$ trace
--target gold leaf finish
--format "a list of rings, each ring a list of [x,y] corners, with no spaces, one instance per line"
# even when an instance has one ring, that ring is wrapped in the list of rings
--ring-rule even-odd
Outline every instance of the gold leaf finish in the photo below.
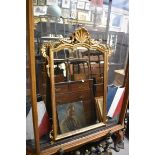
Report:
[[[82,27],[82,28],[77,29],[73,34],[73,36],[72,36],[74,40],[75,41],[81,43],[85,43],[89,41],[90,41],[90,36],[88,32],[85,28]]]
[[[43,43],[41,50],[42,55],[47,61],[47,66],[46,64],[47,72],[47,73],[50,78],[50,59],[49,54],[52,52],[57,52],[66,48],[73,50],[79,47],[84,47],[88,49],[95,50],[97,50],[103,53],[107,53],[108,56],[112,55],[111,54],[111,50],[110,46],[106,45],[107,44],[102,44],[95,40],[91,38],[87,30],[83,27],[76,29],[75,32],[74,31],[69,39],[65,38],[58,40],[60,41],[53,42]],[[47,48],[50,52],[48,55],[47,52]]]

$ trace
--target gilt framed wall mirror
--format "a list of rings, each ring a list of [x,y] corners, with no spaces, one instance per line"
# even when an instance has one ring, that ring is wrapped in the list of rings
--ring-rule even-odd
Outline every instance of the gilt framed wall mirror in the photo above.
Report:
[[[99,42],[92,39],[91,38],[88,32],[84,27],[79,27],[81,28],[76,29],[68,39],[60,39],[59,41],[44,43],[43,42],[41,50],[43,57],[45,57],[47,61],[46,67],[48,75],[50,79],[50,88],[52,115],[52,124],[53,128],[52,135],[54,141],[68,137],[74,135],[96,128],[106,125],[107,116],[106,107],[107,96],[108,66],[108,58],[111,51],[109,46],[105,44],[100,44]],[[102,113],[100,116],[97,106],[96,102],[95,97],[103,97]],[[99,67],[98,72],[96,72],[94,66]]]

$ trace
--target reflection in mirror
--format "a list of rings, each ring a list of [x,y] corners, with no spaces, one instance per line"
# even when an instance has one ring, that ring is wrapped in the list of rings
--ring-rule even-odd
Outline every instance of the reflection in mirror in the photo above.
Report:
[[[83,47],[79,47],[73,50],[67,49],[59,51],[54,53],[54,58],[58,58],[59,59],[54,59],[54,64],[55,84],[55,88],[56,104],[58,128],[58,134],[61,134],[80,129],[98,123],[99,121],[96,115],[96,111],[94,95],[94,81],[92,77],[91,79],[90,72],[90,65],[88,55],[87,58],[83,56],[84,51],[85,52],[89,53],[89,50]]]
[[[112,123],[112,122],[116,124],[118,123],[122,107],[124,95],[124,87],[125,73],[128,56],[129,48],[128,49],[129,41],[129,15],[128,0],[126,0],[126,2],[125,3],[116,1],[112,1],[111,9],[112,10],[108,12],[109,18],[110,16],[109,30],[107,38],[107,42],[110,46],[111,44],[112,52],[111,57],[109,60],[108,82],[107,95],[107,109],[106,107],[107,113],[108,123]]]

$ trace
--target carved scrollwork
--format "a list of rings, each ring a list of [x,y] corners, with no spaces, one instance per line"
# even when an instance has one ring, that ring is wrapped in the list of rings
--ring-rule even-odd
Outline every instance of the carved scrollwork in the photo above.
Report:
[[[41,46],[41,53],[44,58],[47,58],[48,57],[46,51],[46,44],[43,44],[42,48]]]
[[[51,47],[50,46],[50,44],[48,43],[44,44],[43,44],[41,48],[41,53],[44,58],[46,58],[47,62],[47,63],[46,67],[48,76],[50,77],[49,64],[49,57],[47,53],[47,48]]]
[[[53,129],[52,129],[49,134],[49,137],[51,141],[49,142],[52,144],[54,144],[54,138],[53,133]]]
[[[72,43],[88,43],[89,45],[90,41],[90,36],[88,32],[85,28],[81,27],[83,28],[80,28],[76,30],[75,31],[72,35],[71,37],[72,41]]]
[[[44,43],[43,44],[41,48],[41,52],[44,58],[45,57],[47,61],[48,62],[46,66],[47,70],[47,73],[50,78],[49,67],[49,55],[47,53],[48,50],[51,50],[48,52],[57,52],[65,48],[74,49],[76,49],[78,47],[84,47],[88,49],[98,50],[99,51],[103,53],[105,53],[106,52],[109,57],[111,54],[111,49],[108,45],[99,43],[99,42],[93,39],[91,39],[90,35],[86,29],[82,27],[80,28],[79,28],[73,32],[70,38],[70,39],[63,38],[58,41],[54,42]]]

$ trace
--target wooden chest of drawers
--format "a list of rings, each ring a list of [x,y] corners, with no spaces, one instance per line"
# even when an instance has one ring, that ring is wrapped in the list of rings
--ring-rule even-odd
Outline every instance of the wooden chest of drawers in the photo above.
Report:
[[[56,95],[58,93],[75,92],[85,90],[89,90],[93,88],[93,80],[86,80],[84,81],[77,81],[67,82],[57,83],[55,86]]]
[[[56,103],[57,105],[61,104],[65,104],[74,102],[81,101],[83,102],[84,110],[86,118],[87,124],[91,124],[95,123],[96,119],[95,109],[95,101],[93,93],[93,80],[91,79],[92,80],[79,81],[75,81],[62,83],[58,83],[55,85],[56,99]]]

